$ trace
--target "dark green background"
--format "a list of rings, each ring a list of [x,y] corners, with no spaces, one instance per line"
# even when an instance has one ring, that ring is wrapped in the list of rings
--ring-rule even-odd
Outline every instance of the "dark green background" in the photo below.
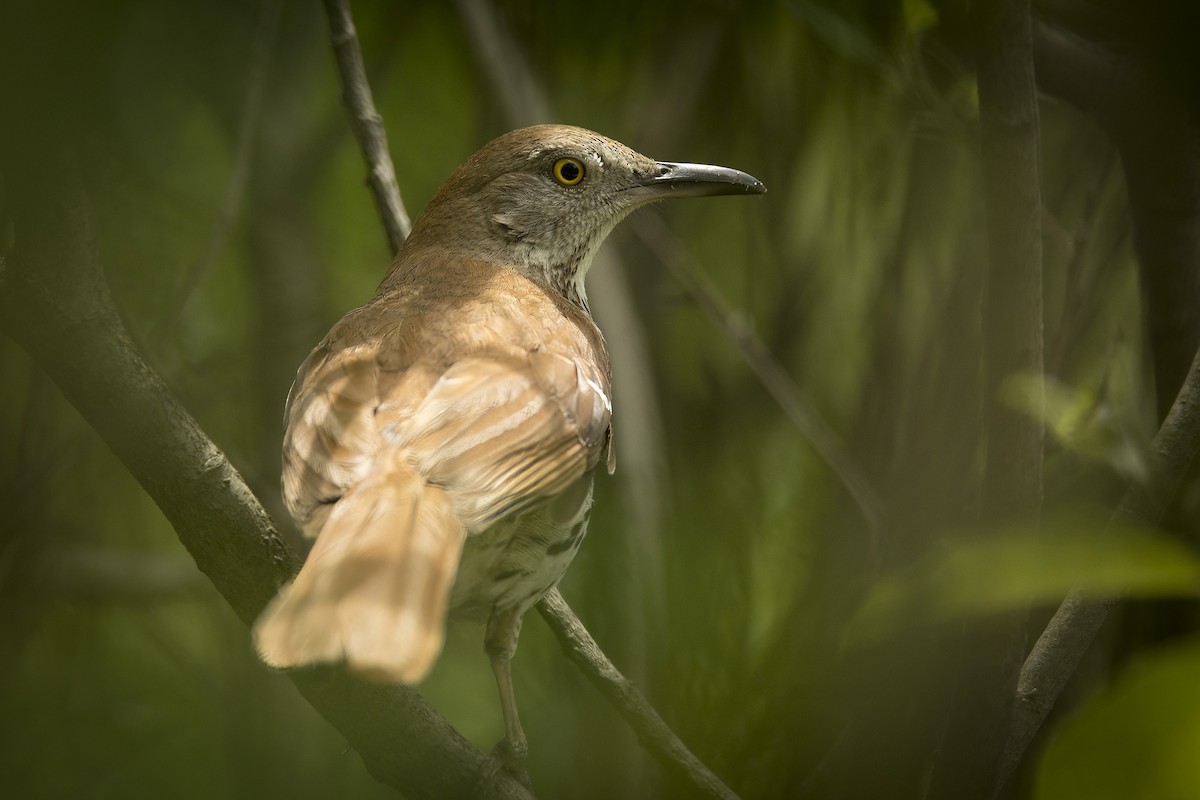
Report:
[[[1040,540],[1014,531],[1011,564],[971,551],[981,468],[980,326],[985,252],[975,90],[963,2],[618,2],[599,4],[498,3],[500,14],[561,121],[596,129],[658,159],[736,165],[767,183],[766,197],[690,201],[639,212],[663,220],[691,265],[758,338],[841,439],[880,497],[881,524],[872,531],[834,475],[756,378],[727,329],[713,324],[628,223],[608,243],[635,317],[625,320],[591,296],[617,358],[647,369],[616,388],[617,476],[599,479],[590,537],[561,588],[594,635],[700,757],[744,797],[918,797],[954,687],[953,635],[980,615],[1035,600],[1031,636],[1074,580],[1104,574],[1115,587],[1151,594],[1192,595],[1200,569],[1190,552],[1149,534],[1089,559],[1091,536],[1139,467],[1157,421],[1138,287],[1122,162],[1096,123],[1060,100],[1042,102],[1047,413],[1046,528]],[[143,351],[283,525],[277,491],[282,405],[296,366],[340,314],[370,297],[390,258],[344,112],[320,3],[287,2],[265,43],[259,3],[117,0],[103,3],[6,3],[5,114],[36,115],[68,139],[83,169],[103,264],[124,319]],[[256,663],[246,630],[194,568],[156,507],[21,349],[0,337],[0,794],[16,798],[389,797],[285,678]],[[1088,662],[1068,701],[1100,695],[1031,754],[1012,796],[1046,798],[1193,797],[1200,789],[1196,644],[1138,651],[1128,672],[1120,626]],[[406,205],[413,217],[455,165],[510,123],[452,4],[356,2],[353,9]],[[531,614],[514,667],[535,785],[543,797],[688,796],[675,779],[663,774]],[[424,692],[472,741],[487,749],[503,730],[479,627],[457,626]],[[1169,525],[1195,530],[1200,494],[1190,483]],[[256,48],[267,48],[260,93],[251,99]]]

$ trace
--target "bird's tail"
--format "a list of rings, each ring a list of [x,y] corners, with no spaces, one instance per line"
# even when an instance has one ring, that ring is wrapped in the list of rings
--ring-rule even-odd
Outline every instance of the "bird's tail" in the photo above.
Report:
[[[430,485],[398,457],[339,498],[298,576],[273,600],[254,625],[254,640],[263,661],[278,668],[343,661],[354,671],[375,679],[415,683],[426,675],[442,649],[449,596],[457,570],[466,532],[444,490]]]

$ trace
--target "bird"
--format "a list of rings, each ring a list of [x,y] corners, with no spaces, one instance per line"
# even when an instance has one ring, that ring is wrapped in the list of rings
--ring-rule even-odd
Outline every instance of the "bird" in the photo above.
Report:
[[[484,645],[497,681],[506,734],[497,747],[518,764],[529,750],[513,691],[511,668],[524,613],[561,580],[586,534],[596,469],[613,470],[611,370],[605,340],[591,317],[584,280],[594,255],[609,232],[632,210],[664,198],[763,193],[765,185],[744,171],[713,165],[655,161],[601,134],[568,125],[538,125],[505,133],[472,154],[435,192],[396,254],[373,299],[343,316],[301,364],[286,403],[282,466],[283,499],[291,516],[313,545],[296,577],[279,591],[254,624],[253,637],[260,659],[278,669],[339,662],[364,678],[412,685],[424,679],[441,652],[448,617],[485,623]]]

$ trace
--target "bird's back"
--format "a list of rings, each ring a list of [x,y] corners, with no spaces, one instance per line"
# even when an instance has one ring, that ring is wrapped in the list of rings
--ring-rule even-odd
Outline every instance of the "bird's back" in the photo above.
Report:
[[[513,271],[464,256],[415,265],[405,279],[386,288],[368,303],[344,316],[301,366],[288,404],[284,448],[284,498],[292,515],[310,537],[316,535],[333,499],[366,475],[381,447],[402,447],[433,472],[429,477],[459,491],[465,518],[475,530],[495,518],[497,498],[470,497],[481,488],[465,462],[487,463],[511,448],[521,429],[512,425],[520,414],[530,414],[544,427],[539,434],[563,439],[555,464],[570,462],[569,474],[593,467],[607,441],[611,412],[610,370],[604,340],[588,314],[554,293]],[[451,464],[429,452],[443,445],[431,428],[454,434],[468,419],[451,419],[453,412],[480,411],[490,405],[493,416],[471,419],[471,434],[492,445],[489,452],[464,451]],[[501,495],[519,487],[492,486]],[[547,403],[536,415],[531,404]],[[516,405],[522,391],[527,405]]]
[[[587,313],[527,277],[488,262],[457,255],[414,260],[370,302],[346,315],[302,365],[288,406],[283,475],[285,502],[299,525],[318,541],[294,586],[307,587],[305,570],[318,577],[302,599],[285,591],[260,627],[260,646],[283,641],[271,663],[345,659],[354,667],[353,635],[328,632],[360,625],[335,607],[387,606],[389,625],[398,625],[405,601],[426,617],[416,629],[437,643],[421,645],[421,667],[388,671],[376,647],[364,669],[409,679],[424,673],[440,645],[447,604],[456,616],[484,619],[509,606],[523,611],[562,576],[582,538],[591,497],[592,472],[608,440],[611,414],[609,366],[603,340]],[[393,517],[369,535],[362,532],[387,511]],[[442,524],[449,530],[433,535],[412,528]],[[320,630],[299,635],[307,620],[319,620]],[[439,553],[412,552],[416,540]],[[308,641],[317,641],[320,658],[314,659]],[[313,613],[312,607],[332,606],[328,613]],[[379,591],[363,590],[374,581]]]

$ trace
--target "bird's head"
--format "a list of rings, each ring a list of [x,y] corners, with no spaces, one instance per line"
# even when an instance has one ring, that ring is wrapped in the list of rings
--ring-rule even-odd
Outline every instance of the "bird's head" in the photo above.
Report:
[[[510,132],[491,141],[462,164],[436,193],[416,223],[405,249],[435,246],[457,249],[515,268],[537,281],[545,283],[586,309],[583,280],[595,252],[612,228],[634,209],[657,200],[676,197],[765,193],[764,184],[745,172],[720,166],[655,161],[616,141],[584,129],[562,125],[540,125]]]

